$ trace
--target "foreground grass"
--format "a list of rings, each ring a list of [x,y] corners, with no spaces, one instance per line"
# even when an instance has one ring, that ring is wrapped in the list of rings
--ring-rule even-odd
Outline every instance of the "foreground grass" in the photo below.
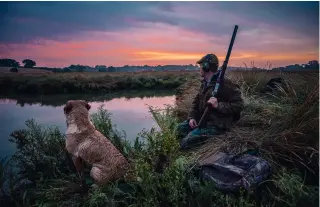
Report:
[[[204,145],[190,152],[193,156],[197,155],[200,160],[213,153],[220,151],[238,153],[250,149],[257,149],[270,163],[274,172],[279,175],[274,175],[272,179],[278,180],[274,185],[284,194],[276,199],[283,205],[287,204],[293,206],[299,205],[298,200],[294,201],[294,199],[305,193],[302,189],[310,187],[318,191],[319,175],[319,110],[318,106],[319,102],[319,86],[318,73],[287,73],[277,74],[273,72],[244,72],[228,73],[228,78],[238,83],[241,89],[245,103],[245,108],[240,119],[230,131],[224,135],[217,136],[213,139],[209,139]],[[180,93],[177,98],[178,102],[175,110],[178,116],[180,122],[185,119],[198,86],[196,81],[187,83],[179,89]],[[270,79],[275,77],[280,77],[285,81],[272,92],[266,93],[259,93]],[[294,186],[301,186],[301,191],[297,195],[291,191]],[[314,201],[319,202],[317,192]],[[306,206],[307,201],[304,201]]]
[[[180,72],[172,73],[157,72],[149,73],[119,73],[112,75],[104,73],[83,73],[53,74],[37,76],[18,75],[0,76],[0,94],[59,94],[82,93],[89,93],[93,92],[102,93],[107,93],[121,90],[150,89],[173,89],[178,87],[190,78],[194,77],[197,74],[193,72],[188,72],[184,73]]]
[[[92,120],[95,126],[114,143],[117,148],[134,164],[134,173],[137,179],[130,182],[120,181],[96,188],[90,187],[88,194],[75,189],[79,181],[73,165],[68,155],[64,150],[64,135],[55,127],[45,128],[39,125],[33,120],[26,121],[27,129],[18,131],[12,134],[18,150],[10,160],[1,162],[0,169],[0,184],[7,184],[9,193],[3,191],[0,206],[147,206],[306,206],[318,206],[318,140],[318,82],[308,77],[283,76],[288,84],[281,87],[273,94],[262,96],[258,93],[260,82],[267,81],[268,77],[255,80],[246,74],[233,77],[241,86],[246,105],[242,118],[230,132],[223,136],[219,136],[214,139],[208,140],[206,144],[191,152],[183,153],[178,150],[178,143],[176,139],[176,124],[185,118],[196,84],[187,85],[188,90],[184,90],[177,104],[177,108],[168,108],[163,111],[150,108],[151,113],[162,130],[158,131],[154,129],[142,132],[132,146],[124,138],[113,126],[108,112],[102,108],[97,113],[92,115]],[[240,192],[236,194],[228,194],[217,191],[212,184],[198,180],[194,165],[197,160],[217,151],[241,152],[249,148],[259,149],[261,153],[272,165],[273,175],[250,192]],[[86,172],[87,184],[92,181]],[[18,173],[11,173],[18,168]],[[23,184],[21,180],[30,181]]]

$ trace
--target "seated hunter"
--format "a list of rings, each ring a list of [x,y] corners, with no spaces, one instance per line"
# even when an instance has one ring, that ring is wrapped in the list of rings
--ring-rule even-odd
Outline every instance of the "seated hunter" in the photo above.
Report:
[[[215,54],[208,54],[196,62],[200,65],[200,74],[202,78],[200,89],[194,98],[190,112],[187,120],[179,124],[178,130],[180,141],[180,146],[182,149],[187,148],[192,144],[205,141],[209,138],[223,133],[231,127],[233,123],[239,119],[241,111],[243,110],[244,104],[238,85],[225,77],[221,81],[216,97],[212,97],[212,91],[213,91],[219,74],[218,70],[219,64],[219,60]],[[201,126],[197,127],[202,115],[206,108],[207,105],[210,109]]]

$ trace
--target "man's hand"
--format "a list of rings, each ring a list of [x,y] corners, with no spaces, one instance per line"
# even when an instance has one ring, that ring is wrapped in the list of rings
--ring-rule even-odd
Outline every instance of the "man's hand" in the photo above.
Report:
[[[215,97],[211,97],[208,101],[209,102],[206,102],[211,104],[213,108],[217,108],[218,106],[218,101]]]
[[[190,119],[189,124],[189,125],[191,128],[195,128],[197,125],[196,120],[194,119]]]

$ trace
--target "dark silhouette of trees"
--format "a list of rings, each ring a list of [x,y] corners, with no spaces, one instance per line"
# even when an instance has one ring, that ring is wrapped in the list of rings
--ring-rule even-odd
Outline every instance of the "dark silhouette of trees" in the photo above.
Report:
[[[31,68],[35,66],[36,66],[36,62],[30,59],[26,59],[21,62],[23,63],[25,68]]]
[[[104,65],[97,65],[96,64],[95,69],[106,68],[108,68]]]
[[[84,72],[86,68],[85,66],[81,65],[77,64],[79,65],[71,65],[68,67],[72,70],[76,70],[78,72]]]
[[[100,72],[107,72],[107,67],[104,65],[96,65],[95,68],[96,69]]]
[[[107,68],[99,68],[98,71],[101,72],[107,72]]]
[[[19,67],[20,65],[20,63],[13,59],[0,59],[0,66],[7,67]]]
[[[308,62],[305,66],[306,68],[310,68],[315,69],[319,68],[319,62],[316,60],[312,60]]]
[[[109,66],[107,71],[110,72],[116,72],[116,68],[112,66]]]

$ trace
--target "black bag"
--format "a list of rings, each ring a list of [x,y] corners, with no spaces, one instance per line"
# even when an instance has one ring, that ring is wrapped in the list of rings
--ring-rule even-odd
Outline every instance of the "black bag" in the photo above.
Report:
[[[211,156],[199,163],[200,171],[200,177],[204,180],[208,180],[214,182],[218,190],[233,192],[240,190],[241,187],[247,190],[254,187],[261,182],[267,178],[271,173],[271,169],[267,161],[263,159],[256,156],[251,155],[247,153],[242,153],[238,155],[219,152]]]

